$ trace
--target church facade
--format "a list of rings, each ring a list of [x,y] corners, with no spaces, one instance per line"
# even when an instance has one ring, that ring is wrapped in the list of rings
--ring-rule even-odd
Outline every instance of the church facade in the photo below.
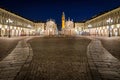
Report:
[[[44,25],[45,29],[44,35],[57,35],[58,34],[57,25],[54,20],[51,19],[47,21],[45,27]]]
[[[75,31],[74,24],[73,20],[70,20],[70,17],[67,21],[65,18],[65,15],[63,11],[62,18],[62,22],[61,20],[62,24],[61,22],[62,26],[62,33],[65,35],[74,35]]]

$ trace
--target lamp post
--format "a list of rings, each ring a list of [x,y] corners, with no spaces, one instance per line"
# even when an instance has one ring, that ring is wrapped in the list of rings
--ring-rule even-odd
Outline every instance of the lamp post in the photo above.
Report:
[[[111,37],[110,32],[111,27],[110,24],[114,21],[110,18],[105,22],[107,22],[109,26],[108,29],[109,33],[108,36]]]
[[[42,30],[40,26],[39,31],[39,35],[41,35],[41,32]]]
[[[120,24],[117,24],[117,31],[118,33],[117,33],[119,37],[119,33]]]
[[[80,30],[78,26],[77,33],[78,31],[78,35],[80,35]]]
[[[10,19],[9,18],[6,22],[8,23],[9,32],[8,37],[10,38],[11,37],[10,32],[10,23],[12,23],[14,22]]]
[[[88,26],[89,32],[89,36],[90,34],[90,29],[92,26],[90,23]]]
[[[1,31],[2,25],[0,25],[0,38],[1,36]]]
[[[32,26],[30,24],[26,27],[31,28],[32,28]],[[30,36],[30,31],[28,31],[27,35]]]

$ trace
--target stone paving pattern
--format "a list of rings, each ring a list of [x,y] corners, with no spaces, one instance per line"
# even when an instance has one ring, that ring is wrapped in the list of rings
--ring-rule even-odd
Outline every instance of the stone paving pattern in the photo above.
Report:
[[[100,40],[96,39],[93,39],[91,43],[89,44],[88,49],[88,61],[89,59],[90,68],[92,72],[92,74],[95,80],[120,80],[120,61],[116,58],[111,55],[101,44]]]
[[[19,41],[27,37],[13,37],[15,38],[11,37],[13,38],[4,37],[0,37],[0,62],[2,60],[7,56],[9,56],[7,55],[11,53],[11,52],[16,46]]]
[[[0,62],[0,80],[13,80],[17,74],[18,74],[20,70],[23,65],[27,65],[25,64],[28,63],[32,60],[32,52],[30,55],[31,49],[29,49],[30,45],[29,46],[26,42],[27,39],[23,40],[19,41],[19,42],[14,50],[6,57]]]
[[[32,38],[28,38],[19,42],[15,49],[5,58],[1,61],[0,62],[0,80],[120,80],[120,61],[116,58],[111,55],[101,44],[100,40],[91,38],[92,40],[88,46],[87,48],[88,41],[84,42],[85,41],[82,37],[83,40],[82,40],[78,38],[63,38],[59,39],[49,38],[40,38],[40,40],[36,40],[32,42],[29,42],[35,47],[31,47],[29,43],[25,43]],[[87,49],[87,52],[83,51]],[[33,52],[32,49],[33,48]]]
[[[25,67],[21,69],[20,74],[14,79],[17,80],[91,80],[91,76],[88,64],[86,51],[87,49],[87,45],[89,44],[90,40],[86,39],[82,39],[66,38],[36,38],[30,42],[32,46],[33,50],[34,53],[32,62],[31,62],[30,66]]]

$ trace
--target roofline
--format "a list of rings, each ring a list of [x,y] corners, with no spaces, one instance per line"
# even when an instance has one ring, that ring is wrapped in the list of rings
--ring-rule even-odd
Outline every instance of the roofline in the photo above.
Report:
[[[97,18],[108,14],[112,12],[113,11],[118,10],[116,9],[120,9],[120,6],[115,8],[102,12],[102,14],[100,13],[97,15],[96,15],[89,19],[85,21],[85,23],[93,20]]]
[[[11,11],[4,8],[5,9],[1,8],[0,9],[1,10],[4,12],[10,13],[9,14],[17,17],[24,20],[31,22],[34,22],[32,20],[25,18],[24,17],[17,14],[13,12],[11,12]]]
[[[112,9],[105,11],[104,10],[101,14],[100,12],[99,14],[94,16],[87,20],[79,21],[74,21],[74,23],[85,23],[93,20],[99,17],[106,15],[115,10],[120,9],[120,6],[116,7]],[[3,12],[8,12],[10,14],[14,16],[18,16],[17,17],[22,19],[25,20],[26,20],[33,23],[45,23],[45,21],[35,21],[25,18],[24,17],[17,14],[8,10],[4,8],[0,8],[0,10],[5,11]]]

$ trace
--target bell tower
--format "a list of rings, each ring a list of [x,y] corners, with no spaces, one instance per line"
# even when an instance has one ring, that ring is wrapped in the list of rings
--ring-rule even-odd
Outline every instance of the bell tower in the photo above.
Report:
[[[62,16],[62,29],[66,28],[65,27],[65,15],[63,11]]]

